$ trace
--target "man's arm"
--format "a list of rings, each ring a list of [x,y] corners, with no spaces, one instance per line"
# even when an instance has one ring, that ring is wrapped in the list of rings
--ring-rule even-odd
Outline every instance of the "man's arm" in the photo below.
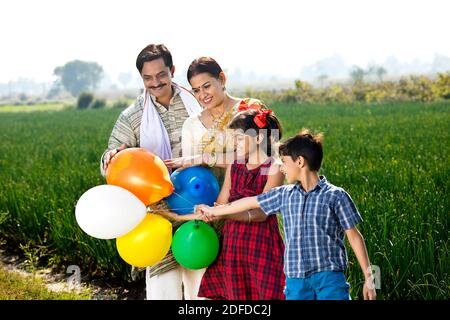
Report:
[[[123,150],[127,147],[133,147],[137,146],[137,140],[132,127],[129,121],[126,116],[121,113],[118,119],[115,124],[109,139],[108,144],[108,148],[102,155],[100,161],[100,171],[103,177],[106,175],[106,170],[112,158],[119,152]]]
[[[356,256],[361,268],[365,278],[365,281],[363,289],[363,295],[365,300],[376,300],[376,292],[374,287],[372,271],[371,269],[367,251],[364,240],[361,234],[356,227],[346,230],[346,235],[349,242]]]

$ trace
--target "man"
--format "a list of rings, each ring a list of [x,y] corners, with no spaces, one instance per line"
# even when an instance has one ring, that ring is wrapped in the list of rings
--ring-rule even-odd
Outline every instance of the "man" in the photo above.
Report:
[[[163,45],[150,44],[139,53],[136,62],[136,66],[143,80],[145,90],[143,94],[137,97],[136,101],[121,113],[115,124],[108,142],[108,148],[101,157],[101,172],[103,177],[112,158],[119,152],[128,147],[142,147],[154,153],[164,160],[173,158],[181,155],[181,131],[183,123],[189,116],[197,114],[201,111],[201,107],[189,91],[172,82],[175,69],[170,51]],[[148,300],[170,299],[175,300],[183,298],[182,285],[183,283],[185,299],[196,299],[199,286],[204,270],[192,270],[186,269],[178,264],[170,251],[162,261],[151,267],[146,268],[146,295]],[[159,203],[156,207],[168,210],[165,203]],[[173,223],[174,230],[180,224]]]

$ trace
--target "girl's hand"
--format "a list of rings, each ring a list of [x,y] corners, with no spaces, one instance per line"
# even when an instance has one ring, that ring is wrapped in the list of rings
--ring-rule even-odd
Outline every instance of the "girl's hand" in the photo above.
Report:
[[[159,215],[169,220],[170,221],[181,221],[180,219],[180,215],[176,214],[175,212],[169,211],[155,211],[154,213]]]

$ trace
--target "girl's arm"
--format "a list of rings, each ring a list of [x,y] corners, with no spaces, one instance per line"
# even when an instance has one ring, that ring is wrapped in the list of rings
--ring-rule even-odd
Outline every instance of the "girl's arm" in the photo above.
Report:
[[[362,236],[356,227],[346,230],[346,235],[353,250],[356,256],[362,270],[365,278],[365,282],[363,288],[363,296],[365,300],[376,300],[376,292],[374,287],[372,271],[371,269],[367,251],[364,240]]]
[[[202,220],[203,216],[201,213],[196,212],[194,213],[181,215],[171,211],[164,211],[160,210],[162,211],[155,211],[154,213],[162,216],[170,221],[185,222],[185,221],[196,220]]]
[[[216,203],[220,205],[228,203],[229,195],[230,195],[231,183],[231,164],[227,166],[226,170],[223,184],[220,192],[216,201]]]

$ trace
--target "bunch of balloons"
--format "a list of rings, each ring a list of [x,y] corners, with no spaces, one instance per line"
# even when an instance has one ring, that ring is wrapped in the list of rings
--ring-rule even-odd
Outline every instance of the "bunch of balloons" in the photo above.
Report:
[[[190,221],[179,227],[172,240],[172,224],[161,216],[147,213],[146,206],[161,201],[165,197],[172,211],[181,214],[192,213],[196,204],[213,205],[219,193],[219,183],[209,169],[201,167],[193,167],[174,172],[170,177],[167,167],[160,158],[142,148],[128,148],[118,153],[111,161],[106,172],[107,185],[96,186],[85,192],[77,202],[75,210],[76,220],[83,231],[94,237],[102,239],[116,239],[117,250],[124,261],[138,267],[152,266],[164,258],[171,246],[175,259],[182,265],[190,269],[199,269],[208,266],[216,258],[219,248],[218,238],[213,228],[202,221]]]
[[[118,153],[111,161],[106,172],[106,180],[108,184],[94,187],[85,192],[77,202],[75,210],[76,220],[83,231],[92,236],[101,239],[116,239],[116,245],[119,253],[123,260],[132,265],[139,267],[145,267],[153,265],[161,260],[168,253],[172,240],[172,224],[163,217],[153,214],[147,214],[146,206],[157,202],[171,194],[174,190],[167,167],[160,158],[142,148],[128,148]]]

